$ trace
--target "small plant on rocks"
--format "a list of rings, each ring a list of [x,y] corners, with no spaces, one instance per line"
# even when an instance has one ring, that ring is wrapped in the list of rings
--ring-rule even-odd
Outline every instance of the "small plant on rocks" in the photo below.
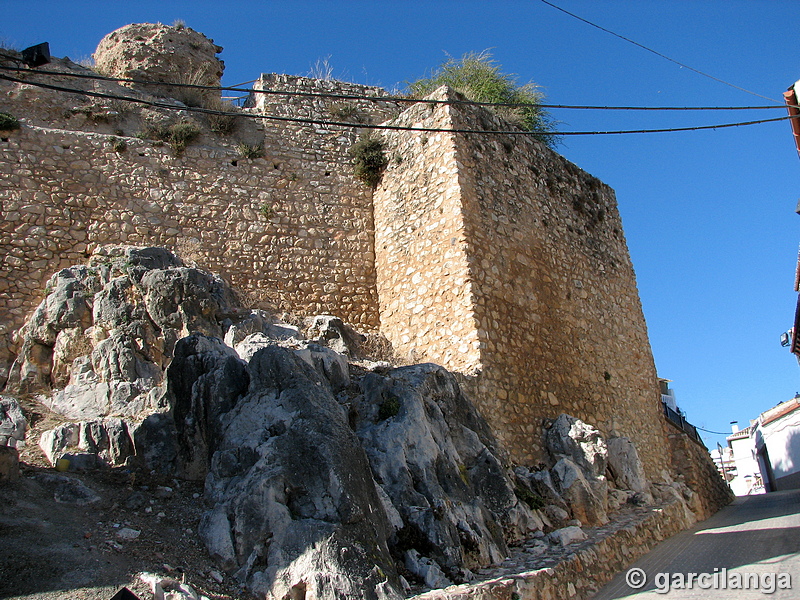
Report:
[[[113,136],[108,139],[109,144],[114,151],[119,153],[124,152],[127,148],[127,143],[123,140],[115,136]]]
[[[148,124],[145,128],[138,136],[146,139],[153,139],[159,142],[169,144],[176,154],[180,155],[190,143],[194,141],[200,134],[200,129],[195,123],[184,121],[170,125],[160,123],[154,123]]]
[[[499,104],[492,108],[495,113],[523,129],[531,132],[533,136],[553,149],[560,141],[555,130],[555,121],[541,105],[545,97],[535,83],[518,84],[516,75],[503,73],[500,66],[493,60],[492,55],[487,49],[482,52],[468,52],[459,59],[450,57],[434,71],[429,78],[422,78],[407,85],[411,94],[415,98],[423,97],[443,85],[447,85],[465,96],[468,100]]]
[[[275,215],[275,211],[268,203],[263,203],[259,208],[259,212],[261,216],[267,219],[272,219]]]
[[[219,99],[207,99],[204,104],[204,108],[218,112],[207,114],[208,123],[212,132],[222,135],[229,135],[236,129],[239,119],[238,115],[230,113],[237,112],[240,110],[229,103]]]
[[[255,145],[251,145],[244,143],[240,143],[237,148],[239,153],[242,158],[252,159],[263,158],[265,155],[265,151],[262,145],[259,144]]]
[[[181,154],[189,144],[195,140],[200,134],[200,130],[194,123],[188,122],[177,123],[170,127],[170,132],[169,139],[166,140],[177,154]]]
[[[381,421],[394,417],[399,413],[400,407],[400,403],[398,398],[394,396],[391,396],[379,404],[378,417]]]

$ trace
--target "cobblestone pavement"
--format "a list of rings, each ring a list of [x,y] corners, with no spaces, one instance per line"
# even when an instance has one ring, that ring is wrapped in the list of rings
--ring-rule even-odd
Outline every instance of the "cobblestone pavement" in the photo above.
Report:
[[[739,498],[707,520],[665,541],[617,576],[591,599],[606,600],[629,598],[640,600],[666,598],[670,600],[701,599],[747,600],[758,598],[788,599],[800,597],[800,489]]]

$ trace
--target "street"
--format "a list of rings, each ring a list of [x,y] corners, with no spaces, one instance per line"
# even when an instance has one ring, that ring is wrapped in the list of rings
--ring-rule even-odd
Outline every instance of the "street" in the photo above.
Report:
[[[621,573],[595,595],[592,600],[607,600],[628,598],[651,600],[656,598],[683,599],[715,598],[733,600],[770,597],[777,599],[797,598],[800,587],[800,489],[739,498],[707,520],[665,541]]]

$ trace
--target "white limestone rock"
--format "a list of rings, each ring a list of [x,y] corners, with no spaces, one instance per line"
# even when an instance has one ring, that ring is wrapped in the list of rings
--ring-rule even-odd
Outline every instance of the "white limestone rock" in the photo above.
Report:
[[[361,381],[362,394],[354,400],[356,431],[367,454],[376,480],[400,515],[403,526],[397,531],[398,539],[416,539],[420,550],[437,563],[450,580],[460,583],[462,569],[474,570],[501,561],[508,553],[507,540],[519,541],[545,526],[540,517],[514,494],[514,483],[505,470],[494,439],[487,425],[464,396],[453,375],[432,363],[392,369],[386,373],[368,373]]]
[[[598,477],[591,479],[587,478],[582,470],[568,458],[562,458],[556,463],[551,472],[561,495],[568,504],[573,516],[589,526],[601,525],[609,522],[606,511],[607,501],[607,483],[604,478]]]
[[[135,453],[127,422],[118,418],[108,418],[106,419],[63,424],[51,430],[45,431],[40,438],[39,445],[49,462],[54,466],[64,457],[71,461],[70,470],[81,470],[101,465],[112,466],[124,464],[127,458]]]
[[[400,585],[387,544],[393,528],[383,509],[366,456],[348,422],[348,416],[318,372],[287,348],[271,345],[254,354],[247,367],[249,378],[248,392],[227,411],[218,416],[219,434],[206,483],[206,495],[213,508],[202,518],[199,533],[223,567],[260,597],[282,599],[302,592],[317,599],[364,598],[374,600],[400,597]]]
[[[27,425],[24,415],[18,402],[15,398],[8,396],[0,396],[0,446],[7,446],[16,448],[24,446]]]
[[[411,549],[406,552],[404,556],[404,562],[405,566],[409,571],[422,579],[426,587],[433,589],[439,589],[453,584],[444,574],[436,562],[425,556],[421,556],[417,550]]]
[[[548,429],[545,438],[547,449],[557,459],[562,456],[567,457],[586,471],[588,475],[596,477],[605,475],[608,453],[607,445],[603,437],[597,429],[572,416],[561,414]]]
[[[648,487],[643,466],[635,446],[631,440],[625,437],[612,436],[607,440],[608,456],[608,467],[617,487],[643,493],[648,491]]]
[[[586,540],[588,535],[578,526],[568,526],[554,531],[548,534],[548,539],[551,543],[562,546],[566,546],[578,542]]]

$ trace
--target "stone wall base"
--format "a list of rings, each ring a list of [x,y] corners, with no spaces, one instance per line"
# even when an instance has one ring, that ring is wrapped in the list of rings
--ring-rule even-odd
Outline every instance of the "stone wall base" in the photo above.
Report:
[[[561,557],[530,556],[524,549],[516,549],[511,558],[493,572],[491,577],[482,581],[434,590],[413,597],[414,600],[584,600],[589,598],[613,578],[615,574],[623,570],[662,541],[691,526],[692,520],[683,503],[674,502],[669,504],[632,509],[620,513],[617,518],[605,526],[587,530],[588,537],[586,541],[568,546]]]
[[[731,502],[735,497],[730,488],[720,475],[707,449],[690,439],[688,435],[667,422],[668,438],[671,454],[671,463],[674,471],[698,497],[692,503],[692,510],[696,513],[699,520],[704,520]]]

